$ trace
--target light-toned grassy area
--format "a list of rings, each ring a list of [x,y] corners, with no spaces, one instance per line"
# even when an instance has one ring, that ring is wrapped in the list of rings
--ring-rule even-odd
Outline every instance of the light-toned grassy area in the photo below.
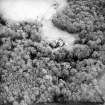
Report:
[[[32,0],[14,0],[16,1],[12,0],[2,0],[0,4],[1,11],[4,13],[4,17],[8,19],[11,19],[16,21],[29,20],[34,20],[38,17],[36,16],[40,17],[43,16],[43,15],[52,3],[52,0],[50,3],[49,0],[34,0],[36,1]]]

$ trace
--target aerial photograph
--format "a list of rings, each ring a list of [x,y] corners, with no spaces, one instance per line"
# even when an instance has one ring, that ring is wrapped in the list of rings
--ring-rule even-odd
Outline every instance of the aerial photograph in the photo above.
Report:
[[[105,105],[105,0],[0,0],[0,105]]]

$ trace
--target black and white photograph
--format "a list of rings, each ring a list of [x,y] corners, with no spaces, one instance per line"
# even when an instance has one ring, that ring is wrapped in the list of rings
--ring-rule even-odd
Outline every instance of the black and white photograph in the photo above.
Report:
[[[0,105],[105,105],[105,0],[0,0]]]

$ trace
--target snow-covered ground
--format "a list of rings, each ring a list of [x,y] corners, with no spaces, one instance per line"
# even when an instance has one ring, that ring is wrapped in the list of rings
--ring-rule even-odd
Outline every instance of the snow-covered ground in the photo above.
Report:
[[[43,26],[43,35],[46,40],[56,40],[60,38],[64,40],[65,42],[71,44],[69,43],[73,43],[75,39],[72,35],[67,32],[65,32],[59,29],[52,24],[51,20],[52,16],[56,13],[56,11],[62,10],[61,9],[67,5],[66,0],[1,0],[0,3],[0,8],[1,12],[6,19],[16,21],[16,22],[19,21],[31,21],[29,20],[33,21],[38,18],[41,22],[42,20]]]

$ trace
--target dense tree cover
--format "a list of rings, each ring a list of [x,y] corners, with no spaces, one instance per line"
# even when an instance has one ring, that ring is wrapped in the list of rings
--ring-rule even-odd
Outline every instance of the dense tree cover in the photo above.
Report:
[[[15,105],[30,105],[34,103],[47,102],[66,102],[71,101],[94,102],[103,102],[105,101],[102,93],[99,87],[97,79],[105,72],[105,32],[104,7],[105,3],[104,0],[68,0],[68,5],[61,13],[57,13],[52,20],[55,26],[56,26],[71,33],[78,33],[78,38],[75,42],[73,49],[71,50],[65,46],[65,42],[61,47],[59,41],[55,42],[48,42],[44,40],[41,35],[41,28],[42,26],[40,22],[36,21],[33,23],[29,22],[15,23],[6,23],[6,25],[0,23],[0,101],[3,103],[9,103]]]

